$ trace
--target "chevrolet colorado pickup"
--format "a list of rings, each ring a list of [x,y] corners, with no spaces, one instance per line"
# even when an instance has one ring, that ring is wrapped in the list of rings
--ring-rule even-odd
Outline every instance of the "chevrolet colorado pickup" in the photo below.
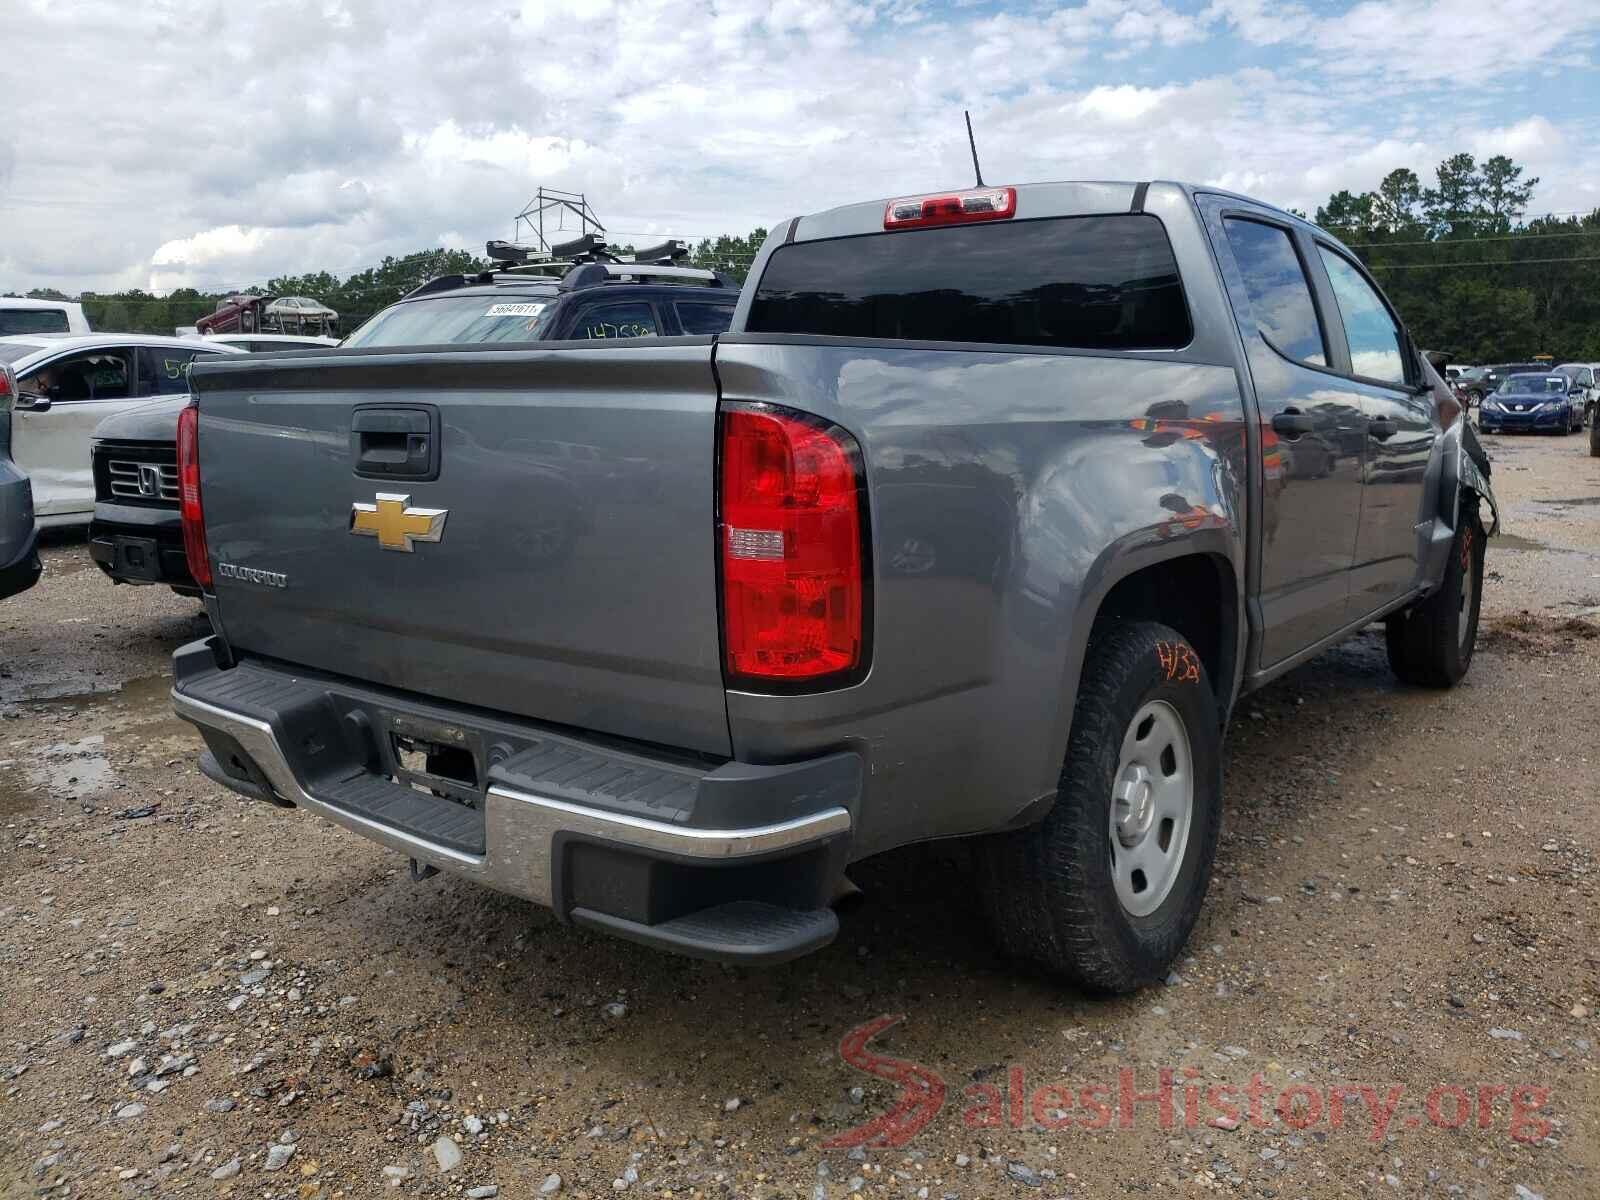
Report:
[[[1464,447],[1461,411],[1356,257],[1318,227],[1235,194],[1160,183],[1039,183],[856,204],[783,222],[757,256],[727,334],[627,342],[357,347],[196,364],[177,448],[186,546],[216,631],[175,654],[174,705],[204,735],[203,772],[246,796],[315,813],[410,857],[416,877],[447,869],[550,907],[563,921],[686,953],[733,961],[780,961],[826,944],[839,928],[830,903],[850,862],[921,839],[970,837],[999,946],[1080,986],[1120,992],[1160,977],[1185,943],[1205,895],[1219,830],[1223,734],[1237,698],[1378,620],[1402,680],[1449,687],[1471,664],[1493,500],[1485,474]]]

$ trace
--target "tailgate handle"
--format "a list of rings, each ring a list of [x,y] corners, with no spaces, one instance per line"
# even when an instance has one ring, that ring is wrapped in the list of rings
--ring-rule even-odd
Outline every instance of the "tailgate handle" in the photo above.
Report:
[[[437,478],[440,457],[438,408],[423,405],[400,407],[371,405],[358,407],[352,413],[350,442],[354,470],[357,475],[370,478],[405,480],[431,480]]]

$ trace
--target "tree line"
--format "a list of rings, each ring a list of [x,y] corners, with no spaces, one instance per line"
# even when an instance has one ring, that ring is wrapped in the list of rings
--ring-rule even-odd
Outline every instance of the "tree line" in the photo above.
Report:
[[[1408,166],[1391,170],[1371,192],[1336,191],[1315,213],[1313,221],[1345,241],[1372,271],[1420,344],[1469,363],[1526,360],[1537,354],[1550,354],[1558,361],[1600,361],[1600,211],[1525,219],[1538,180],[1508,156],[1496,154],[1479,164],[1471,154],[1457,153],[1439,162],[1428,185]]]
[[[490,261],[463,250],[431,248],[400,256],[388,256],[378,265],[342,278],[325,271],[278,277],[235,290],[246,294],[307,296],[318,300],[340,313],[340,328],[346,333],[430,279],[449,274],[470,274],[491,268]],[[159,297],[138,288],[112,293],[85,292],[75,298],[55,289],[39,288],[26,293],[31,298],[63,300],[75,299],[81,302],[92,329],[171,334],[175,328],[194,325],[198,319],[216,310],[218,302],[228,293],[181,288]],[[700,240],[684,263],[724,271],[742,284],[749,264],[767,236],[763,228],[744,236],[728,235]],[[633,244],[613,248],[621,256],[633,254]]]

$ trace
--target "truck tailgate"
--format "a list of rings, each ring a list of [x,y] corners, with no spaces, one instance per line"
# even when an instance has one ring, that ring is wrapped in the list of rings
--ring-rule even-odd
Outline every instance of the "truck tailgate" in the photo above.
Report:
[[[196,364],[202,497],[221,622],[232,649],[502,712],[715,755],[730,754],[719,650],[714,514],[716,390],[709,340],[676,339],[637,348],[354,350]],[[404,445],[412,453],[408,478],[372,475]]]

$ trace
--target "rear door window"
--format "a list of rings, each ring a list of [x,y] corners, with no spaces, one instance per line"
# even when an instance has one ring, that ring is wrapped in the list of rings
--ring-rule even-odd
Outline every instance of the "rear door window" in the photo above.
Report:
[[[146,347],[139,348],[140,394],[145,395],[183,394],[189,391],[187,372],[190,363],[204,352],[193,349],[170,347]]]
[[[1321,367],[1329,365],[1325,343],[1306,273],[1287,229],[1257,221],[1230,217],[1224,220],[1224,228],[1250,302],[1252,316],[1262,337],[1278,352],[1298,362]]]
[[[735,307],[730,304],[715,304],[700,302],[677,302],[674,307],[683,333],[687,335],[703,335],[724,333],[730,327]]]
[[[1341,255],[1320,244],[1319,251],[1340,309],[1348,343],[1353,375],[1397,385],[1406,384],[1402,336],[1398,325],[1381,298],[1356,267]]]
[[[0,335],[25,335],[43,333],[66,333],[70,331],[68,314],[65,310],[57,309],[9,308],[0,307]]]
[[[1002,222],[885,233],[785,245],[772,253],[753,300],[747,331],[754,332],[1111,350],[1174,349],[1187,345],[1193,335],[1174,256],[1160,220],[1144,213]]]
[[[611,340],[659,336],[659,330],[655,314],[650,304],[641,302],[597,304],[583,309],[578,316],[571,337],[577,339]]]

